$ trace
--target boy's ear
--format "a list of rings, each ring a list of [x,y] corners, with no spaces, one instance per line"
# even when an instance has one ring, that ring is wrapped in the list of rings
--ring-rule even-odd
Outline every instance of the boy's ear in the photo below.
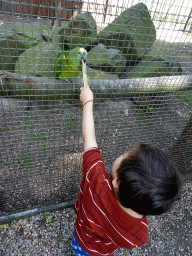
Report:
[[[120,184],[120,182],[118,178],[116,178],[112,180],[113,187],[116,189],[118,189]]]

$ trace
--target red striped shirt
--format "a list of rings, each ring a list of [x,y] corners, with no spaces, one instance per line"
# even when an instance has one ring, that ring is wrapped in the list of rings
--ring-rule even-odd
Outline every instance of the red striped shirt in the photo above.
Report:
[[[122,209],[117,202],[109,173],[105,172],[105,167],[103,161],[100,156],[100,151],[96,148],[91,148],[84,153],[83,160],[83,178],[80,191],[79,198],[74,207],[77,214],[77,219],[75,225],[75,233],[79,243],[85,251],[92,255],[98,256],[103,255],[108,256],[114,254],[118,247],[123,247],[129,249],[140,247],[146,243],[148,238],[148,225],[147,218],[137,219],[132,217],[125,212]]]

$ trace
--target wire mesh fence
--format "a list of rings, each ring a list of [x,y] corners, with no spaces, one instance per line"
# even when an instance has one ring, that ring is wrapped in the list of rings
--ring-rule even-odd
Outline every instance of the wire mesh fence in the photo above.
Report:
[[[192,141],[192,59],[192,22],[190,1],[171,0],[167,1],[105,1],[96,0],[92,2],[86,1],[18,1],[2,1],[0,5],[0,52],[1,56],[0,69],[0,130],[1,134],[0,155],[0,222],[6,221],[22,213],[31,214],[46,210],[51,210],[71,204],[77,199],[82,175],[81,169],[83,152],[81,130],[82,107],[79,98],[79,88],[83,85],[81,67],[82,52],[87,52],[87,67],[88,81],[94,93],[95,101],[94,113],[97,141],[108,171],[110,171],[114,159],[141,141],[157,144],[173,158],[184,176],[192,171],[192,159],[191,155]]]

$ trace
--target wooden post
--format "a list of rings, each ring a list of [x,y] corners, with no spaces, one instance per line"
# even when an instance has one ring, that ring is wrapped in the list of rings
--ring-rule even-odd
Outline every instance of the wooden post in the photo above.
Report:
[[[82,67],[83,77],[84,87],[88,87],[87,76],[86,65],[86,61],[85,63],[82,59]]]
[[[184,33],[189,22],[190,18],[192,18],[191,16],[192,14],[192,7],[191,10],[186,22],[184,27],[183,31]]]
[[[179,76],[169,76],[146,78],[119,79],[114,80],[102,79],[89,79],[89,85],[91,88],[99,93],[104,93],[109,97],[113,94],[117,96],[125,96],[130,93],[143,92],[151,92],[155,93],[164,92],[170,93],[169,92],[184,90],[192,88],[192,75],[181,75]],[[64,79],[62,80],[43,77],[28,76],[10,72],[7,71],[6,74],[9,74],[11,79],[15,79],[19,82],[26,78],[34,80],[35,85],[39,88],[43,87],[46,92],[46,87],[51,87],[57,84],[63,85],[63,88],[75,91],[75,90],[79,91],[79,86],[82,86],[82,82],[86,86],[88,85],[87,80],[86,64],[82,63],[83,67],[82,69],[84,77],[83,80],[79,79],[74,79],[73,84],[68,80]],[[4,74],[6,72],[0,69],[0,73]],[[20,88],[18,83],[16,87],[18,86],[18,88],[15,88],[16,90]]]

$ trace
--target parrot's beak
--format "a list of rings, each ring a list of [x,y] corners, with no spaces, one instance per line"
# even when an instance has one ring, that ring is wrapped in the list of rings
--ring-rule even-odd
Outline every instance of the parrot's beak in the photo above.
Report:
[[[86,62],[87,58],[87,51],[86,50],[82,53],[82,57],[81,57],[84,62]]]

